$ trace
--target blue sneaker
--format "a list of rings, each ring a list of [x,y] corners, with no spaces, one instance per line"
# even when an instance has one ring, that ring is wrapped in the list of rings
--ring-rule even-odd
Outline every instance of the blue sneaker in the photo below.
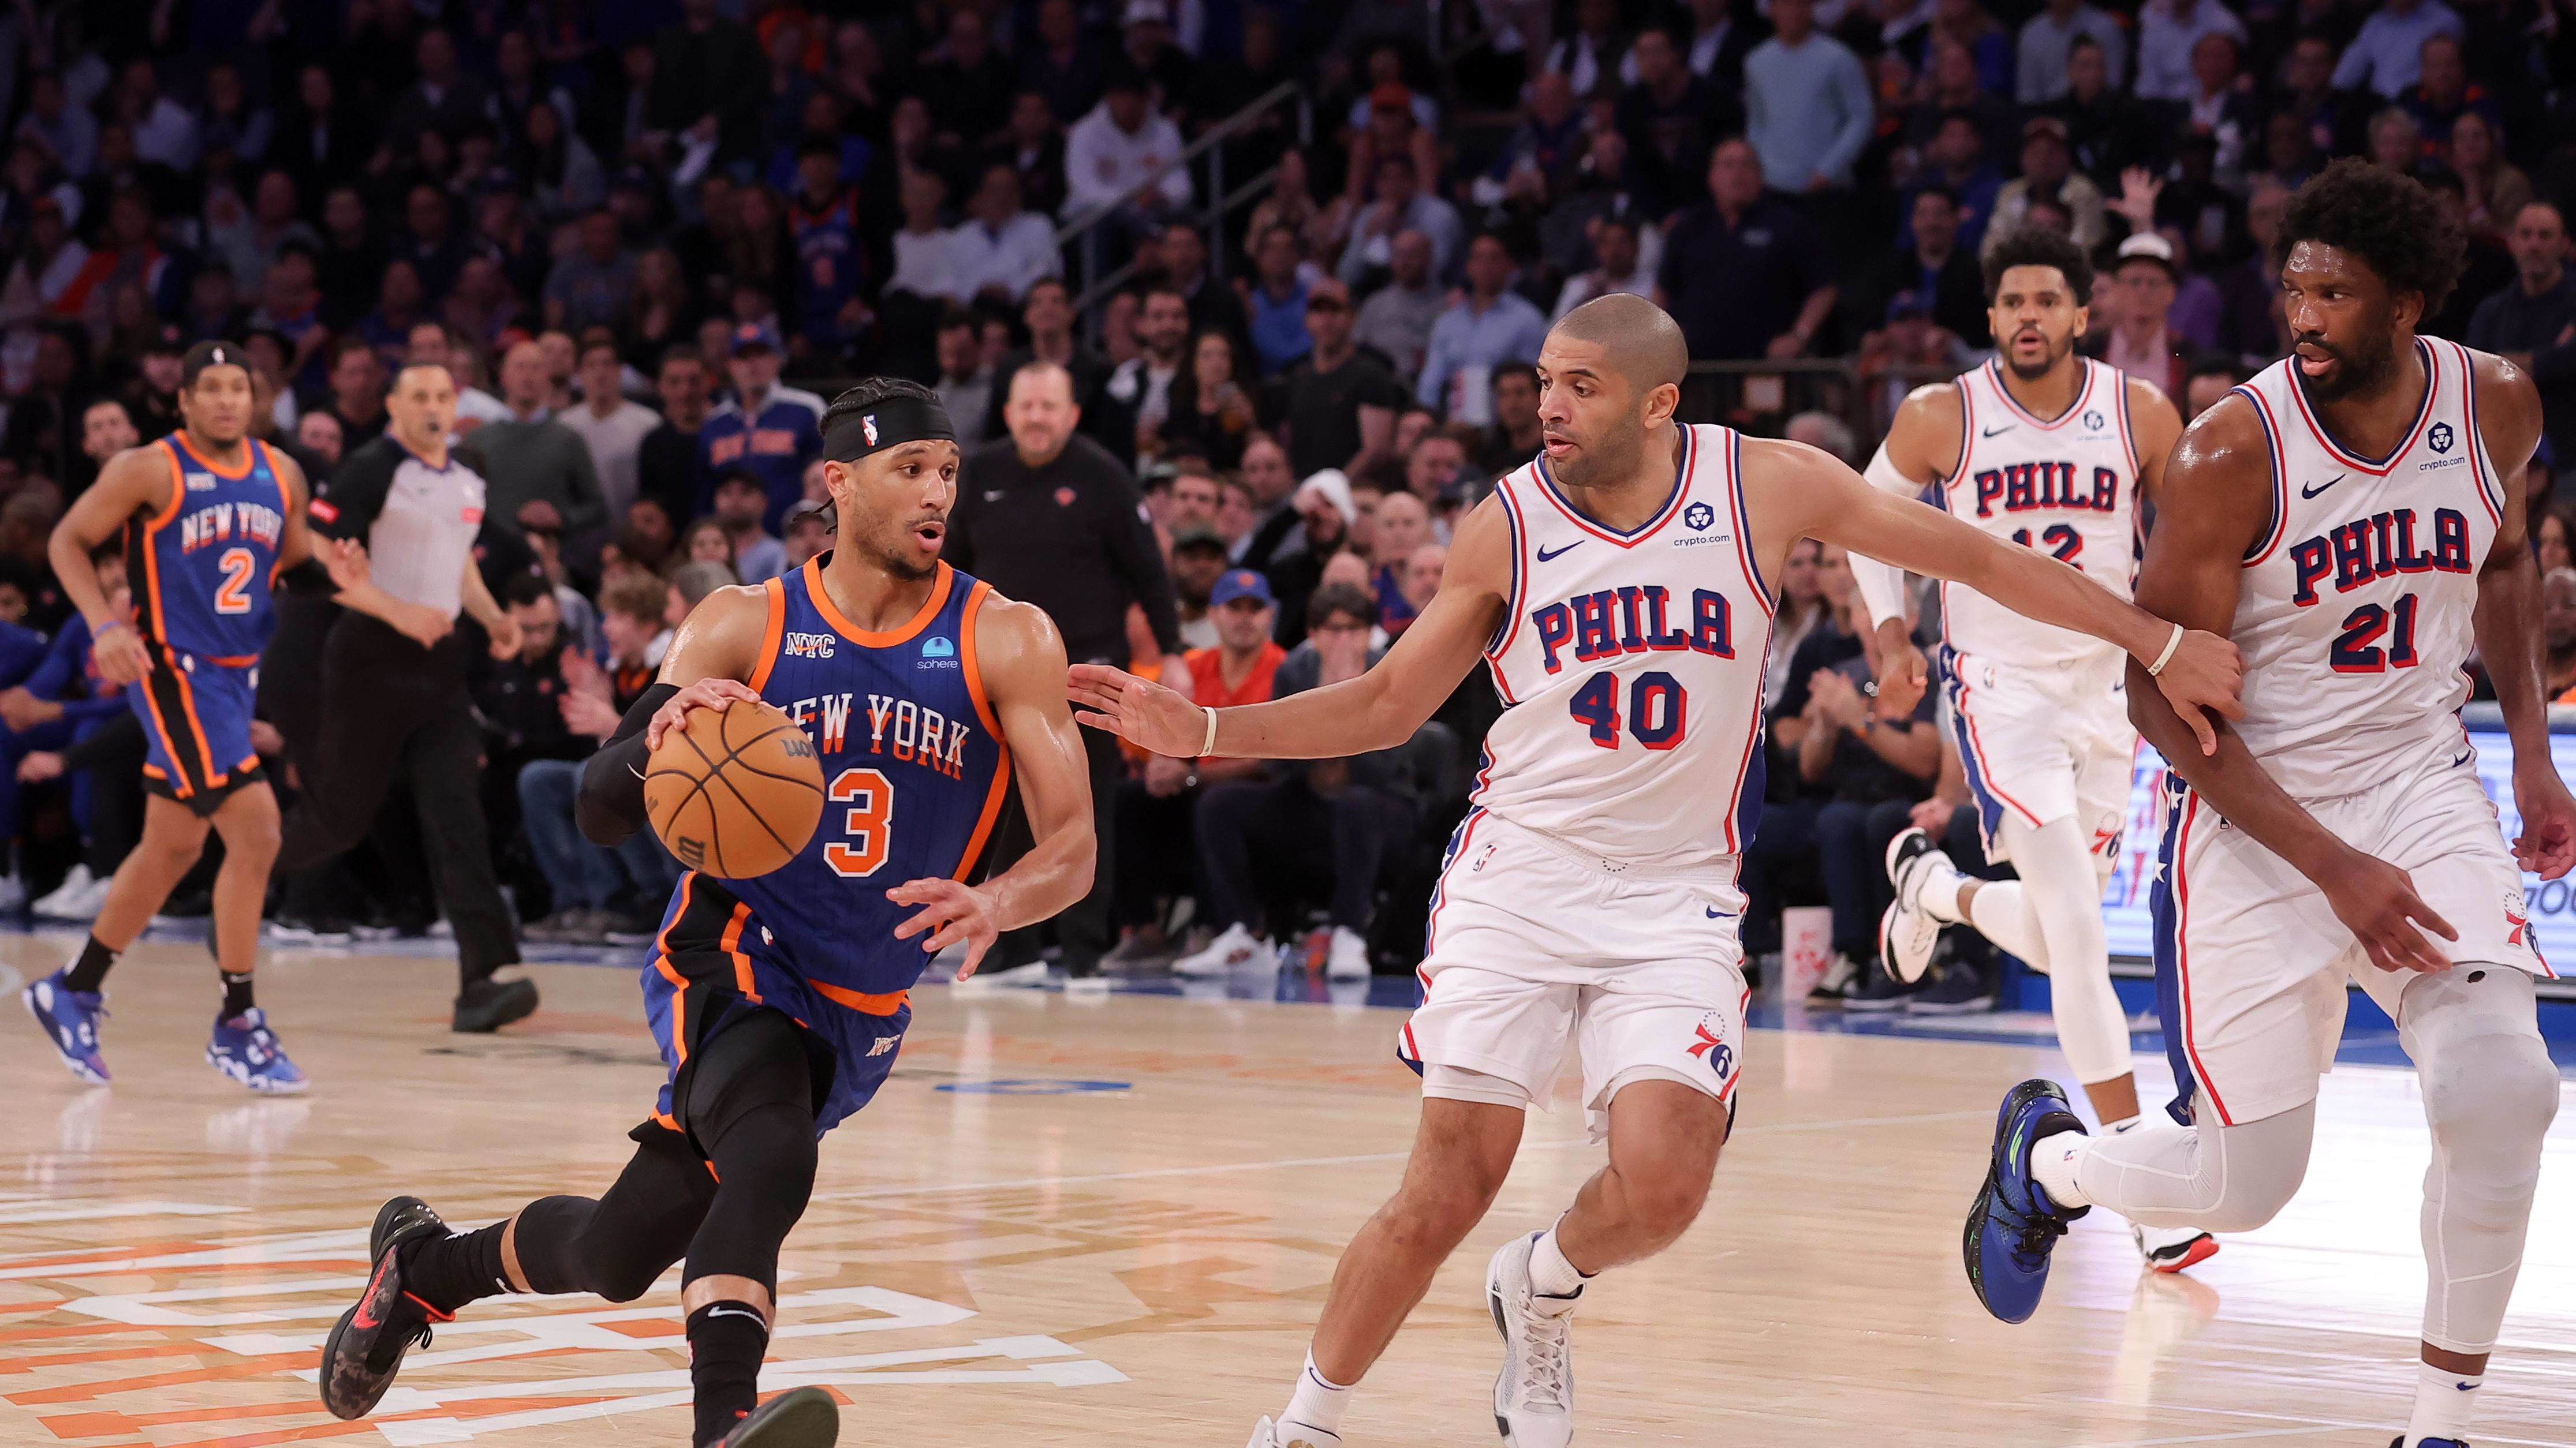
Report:
[[[111,1075],[98,1050],[97,1022],[104,1014],[102,993],[71,991],[64,982],[68,967],[29,985],[20,994],[33,1016],[51,1038],[65,1066],[78,1078],[92,1084],[108,1084]]]
[[[2424,1438],[2418,1441],[2418,1448],[2471,1448],[2466,1440]],[[2401,1434],[2393,1440],[2389,1448],[2405,1448],[2405,1435]]]
[[[300,1094],[308,1088],[308,1080],[290,1061],[267,1024],[264,1011],[255,1006],[238,1017],[216,1019],[205,1054],[208,1063],[251,1090],[265,1094]]]
[[[2028,1172],[2030,1151],[2038,1139],[2064,1131],[2086,1131],[2055,1082],[2033,1079],[2017,1085],[2007,1094],[2000,1109],[1990,1171],[1966,1221],[1963,1248],[1967,1276],[1981,1304],[2002,1322],[2021,1323],[2033,1315],[2045,1286],[2051,1250],[2070,1222],[2088,1213],[2089,1206],[2069,1210],[2052,1203]]]

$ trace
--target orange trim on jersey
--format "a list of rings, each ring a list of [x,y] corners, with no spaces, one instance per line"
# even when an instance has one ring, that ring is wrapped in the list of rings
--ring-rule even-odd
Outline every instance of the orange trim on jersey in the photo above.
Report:
[[[174,768],[178,765],[175,737],[166,720],[148,673],[138,686],[154,725]],[[176,768],[176,777],[156,771],[147,763],[145,767],[147,774],[153,774],[171,784],[174,796],[184,800],[195,792],[186,778],[183,768]]]
[[[734,962],[736,991],[755,1005],[763,999],[753,987],[752,964],[747,954],[740,949],[740,939],[751,915],[749,905],[737,901],[720,940],[720,947]]]
[[[147,777],[166,780],[168,777],[167,773],[157,766],[147,762],[142,767],[143,772]]]
[[[213,656],[201,655],[207,662],[225,667],[242,668],[252,667],[259,663],[260,657],[255,654],[243,656]]]
[[[673,1071],[686,1064],[688,1056],[685,1023],[685,994],[690,982],[674,968],[666,954],[657,954],[653,963],[674,989],[671,1004],[670,1043],[673,1049]]]
[[[151,638],[165,641],[167,632],[163,611],[163,590],[158,574],[155,535],[177,518],[184,504],[185,481],[176,433],[162,440],[170,463],[171,491],[167,508],[158,516],[145,519],[141,524],[140,551],[143,557],[146,586],[149,595]]]
[[[252,446],[260,450],[257,456],[266,465],[280,496],[283,518],[293,520],[299,513],[293,503],[290,489],[281,471],[276,468],[274,458],[265,443],[252,439]],[[282,531],[273,556],[268,585],[274,590],[285,568],[285,539]]]
[[[821,560],[819,556],[807,563],[802,571],[809,598],[822,618],[846,640],[864,647],[885,648],[905,643],[920,633],[945,605],[951,589],[954,572],[944,561],[937,565],[936,578],[929,596],[914,616],[892,631],[871,632],[857,628],[843,616],[832,602],[822,584]]]
[[[763,690],[776,662],[784,633],[785,610],[783,578],[773,577],[764,583],[767,613],[764,638],[756,665],[747,685],[755,694]]]
[[[187,670],[180,666],[176,652],[165,643],[163,647],[178,685],[181,708],[186,718],[200,758],[204,765],[207,787],[220,787],[228,776],[214,765],[207,735],[199,716]]]
[[[808,977],[807,984],[825,999],[837,1004],[869,1015],[891,1016],[908,1002],[908,990],[877,994],[856,992]]]
[[[979,719],[997,745],[998,757],[986,802],[951,877],[962,881],[976,860],[996,823],[1007,793],[1011,774],[1011,752],[981,679],[977,643],[977,633],[980,609],[993,592],[989,584],[977,580],[960,612],[959,639],[961,671]]]
[[[250,476],[258,461],[258,454],[252,450],[258,445],[256,440],[245,437],[244,460],[238,471],[227,471],[191,445],[186,438],[187,429],[183,428],[168,435],[170,441],[217,477],[229,481],[239,481]]]
[[[2011,393],[1999,361],[1991,359],[1986,365],[1986,369],[1998,393],[2007,407],[2024,421],[2043,430],[2055,430],[2080,415],[2094,388],[2098,375],[2087,359],[2085,385],[2073,403],[2053,419],[2043,420],[2023,406]]]

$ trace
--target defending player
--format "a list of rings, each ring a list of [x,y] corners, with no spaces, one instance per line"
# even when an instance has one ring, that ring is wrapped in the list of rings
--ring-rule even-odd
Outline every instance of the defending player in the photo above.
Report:
[[[1943,925],[1966,923],[2050,977],[2059,1042],[2107,1132],[2129,1131],[2140,1120],[2126,1014],[2111,984],[2101,891],[2119,856],[2137,736],[2127,717],[2122,655],[2099,641],[2029,620],[1968,589],[1943,588],[1943,667],[1956,746],[1979,810],[1987,858],[2014,865],[2017,881],[1967,880],[1922,829],[1900,832],[1886,854],[1896,896],[1881,924],[1882,949],[1889,971],[1906,983],[1921,978]],[[2124,598],[2131,593],[2140,509],[2182,428],[2173,406],[2156,387],[2074,352],[2088,322],[2093,273],[2082,249],[2061,235],[2033,228],[2006,238],[1983,261],[1991,327],[2003,344],[1996,360],[1949,383],[1917,389],[1902,406],[1865,475],[1880,488],[1908,499],[1939,486],[1942,508],[1990,535],[2049,552]],[[1906,633],[1902,571],[1855,555],[1851,570],[1877,627],[1883,673],[1920,687],[1924,662]],[[2155,1271],[2179,1271],[2217,1251],[2215,1239],[2198,1228],[2132,1229],[2140,1251]]]
[[[2094,1203],[2141,1222],[2247,1231],[2266,1223],[2296,1192],[2310,1151],[2319,1078],[2335,1057],[2351,981],[2391,1015],[2418,1070],[2434,1149],[2421,1220],[2429,1283],[2417,1393],[2404,1448],[2457,1448],[2518,1271],[2541,1152],[2561,1084],[2537,1029],[2533,976],[2551,973],[2531,942],[2518,865],[2555,879],[2576,862],[2576,805],[2551,766],[2538,646],[2539,588],[2518,485],[2542,426],[2537,390],[2513,362],[2415,334],[2458,279],[2465,244],[2418,182],[2348,158],[2304,185],[2289,202],[2276,247],[2294,352],[2194,420],[2170,462],[2137,586],[2139,602],[2202,628],[2228,628],[2246,657],[2244,717],[2206,754],[2133,672],[2131,717],[2175,767],[2154,910],[2166,1032],[2186,1125],[2089,1138],[2049,1082],[2026,1082],[2004,1098],[1991,1171],[1965,1236],[1971,1283],[1995,1316],[2020,1322],[2036,1309],[2055,1236]],[[2521,837],[2508,851],[2457,715],[2473,644],[2493,682],[2512,740]]]
[[[874,378],[837,398],[823,419],[825,473],[842,526],[837,548],[778,580],[712,593],[685,621],[659,677],[585,769],[582,828],[607,845],[643,826],[642,767],[654,743],[695,709],[766,699],[812,734],[828,786],[824,821],[804,850],[780,870],[751,880],[682,875],[642,978],[647,1011],[670,1074],[629,1165],[601,1199],[552,1195],[487,1228],[453,1234],[421,1200],[399,1196],[380,1209],[372,1235],[373,1278],[324,1346],[320,1394],[335,1416],[362,1417],[384,1395],[407,1349],[468,1302],[505,1292],[590,1293],[630,1302],[680,1260],[699,1448],[815,1448],[833,1441],[832,1400],[809,1386],[754,1407],[756,1377],[769,1340],[780,1246],[808,1203],[819,1136],[868,1102],[890,1072],[910,1015],[906,997],[934,951],[962,943],[970,972],[999,932],[1045,919],[1084,895],[1095,860],[1085,754],[1065,703],[1063,646],[1046,615],[938,562],[960,454],[946,413],[924,387]],[[1015,771],[1038,845],[982,886],[967,886]]]
[[[286,1056],[254,997],[253,978],[265,891],[279,840],[279,808],[250,739],[256,662],[272,622],[272,584],[332,595],[335,577],[314,556],[303,512],[308,488],[296,462],[248,435],[254,394],[248,364],[230,343],[205,342],[182,358],[179,432],[113,456],[52,532],[48,557],[66,595],[92,627],[97,665],[105,677],[126,685],[147,737],[146,810],[142,839],[118,866],[83,951],[68,967],[28,986],[22,996],[73,1074],[96,1084],[109,1081],[98,1034],[104,976],[201,855],[209,828],[222,835],[226,854],[213,886],[212,941],[224,994],[206,1050],[207,1062],[254,1091],[284,1095],[304,1091],[308,1081]],[[89,562],[93,549],[123,531],[135,618],[112,611]],[[338,602],[393,621],[406,606],[344,572]]]
[[[1424,1075],[1423,1119],[1402,1187],[1345,1250],[1299,1383],[1279,1421],[1261,1419],[1251,1443],[1335,1445],[1349,1394],[1505,1179],[1531,1103],[1544,1104],[1569,1047],[1581,1062],[1584,1107],[1610,1158],[1553,1228],[1514,1239],[1488,1265],[1488,1302],[1506,1346],[1492,1407],[1509,1445],[1556,1448],[1572,1434],[1568,1317],[1590,1277],[1669,1246],[1699,1212],[1727,1128],[1745,1041],[1737,866],[1761,801],[1759,711],[1775,578],[1795,540],[1813,536],[1971,586],[2046,620],[2109,640],[2150,664],[2184,710],[2234,709],[2236,658],[2223,642],[2154,619],[2059,563],[1877,491],[1821,451],[1674,421],[1688,356],[1677,324],[1649,301],[1622,293],[1586,303],[1555,324],[1540,355],[1542,456],[1511,475],[1460,525],[1440,591],[1381,664],[1355,680],[1273,703],[1206,711],[1170,689],[1100,665],[1071,671],[1084,721],[1170,756],[1340,757],[1402,744],[1482,657],[1507,704],[1433,899],[1424,1002],[1400,1033],[1398,1054]]]

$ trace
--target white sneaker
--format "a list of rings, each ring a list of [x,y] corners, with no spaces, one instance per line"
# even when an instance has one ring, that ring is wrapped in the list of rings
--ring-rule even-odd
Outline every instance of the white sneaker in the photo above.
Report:
[[[1339,1435],[1301,1424],[1277,1425],[1266,1415],[1258,1420],[1246,1448],[1340,1448],[1341,1442]]]
[[[1041,959],[995,971],[981,971],[956,984],[967,987],[1010,988],[1044,988],[1049,983],[1050,967]]]
[[[1175,959],[1171,968],[1174,974],[1189,977],[1207,977],[1222,976],[1259,965],[1275,965],[1277,954],[1271,942],[1253,934],[1247,926],[1237,923],[1229,926],[1204,949]]]
[[[1326,971],[1329,979],[1337,981],[1366,980],[1373,973],[1366,941],[1360,934],[1347,928],[1337,926],[1332,929],[1327,954]]]
[[[1489,1262],[1486,1282],[1489,1308],[1505,1345],[1505,1364],[1493,1391],[1493,1411],[1506,1448],[1565,1448],[1571,1441],[1572,1378],[1567,1313],[1542,1313],[1535,1307],[1529,1269],[1534,1246],[1544,1232],[1533,1232],[1504,1245]]]
[[[55,919],[78,920],[92,917],[104,895],[106,882],[95,878],[85,863],[75,863],[56,890],[39,899],[34,906],[35,915]]]
[[[1894,899],[1883,915],[1879,930],[1882,957],[1892,977],[1909,986],[1923,978],[1944,924],[1923,906],[1927,889],[1950,889],[1954,897],[1959,872],[1943,851],[1918,827],[1900,832],[1890,844],[1885,857],[1888,876],[1894,887]]]
[[[2180,1272],[2214,1255],[2220,1246],[2209,1232],[2188,1227],[2167,1229],[2151,1228],[2131,1223],[2132,1237],[2148,1267],[2155,1272],[2171,1274]]]

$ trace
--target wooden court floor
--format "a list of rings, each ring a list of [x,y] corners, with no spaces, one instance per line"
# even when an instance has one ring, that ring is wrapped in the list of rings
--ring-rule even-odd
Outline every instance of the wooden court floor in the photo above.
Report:
[[[263,999],[316,1088],[301,1101],[252,1099],[200,1061],[215,982],[195,945],[145,945],[117,969],[106,1045],[116,1085],[82,1088],[55,1064],[13,998],[0,1037],[0,1445],[227,1448],[328,1441],[583,1448],[686,1443],[686,1378],[673,1275],[630,1308],[570,1297],[483,1303],[414,1357],[376,1419],[342,1425],[317,1408],[314,1349],[365,1273],[363,1231],[383,1197],[417,1191],[457,1223],[481,1224],[540,1194],[605,1187],[659,1078],[627,970],[536,966],[547,1009],[498,1038],[456,1039],[443,1030],[452,963],[279,952],[262,969]],[[845,1398],[845,1445],[1198,1445],[1231,1448],[1284,1399],[1340,1244],[1394,1183],[1416,1114],[1413,1080],[1390,1056],[1396,1013],[1353,1007],[929,990],[886,1091],[824,1144],[818,1199],[785,1253],[783,1329],[763,1385],[826,1384]],[[2061,1248],[2048,1305],[2019,1329],[1986,1319],[1963,1283],[1958,1235],[2002,1088],[2063,1062],[2028,1047],[1789,1032],[1755,1034],[1740,1121],[1706,1216],[1672,1253],[1596,1286],[1576,1323],[1579,1442],[1767,1445],[2139,1445],[2231,1442],[2381,1448],[2405,1418],[2421,1284],[2416,1212],[2426,1139],[2411,1075],[2347,1068],[2330,1080],[2306,1193],[2283,1217],[2183,1279],[2141,1279],[2125,1230],[2098,1212]],[[1546,1223],[1599,1158],[1564,1108],[1536,1117],[1505,1196],[1364,1387],[1346,1428],[1351,1445],[1493,1444],[1487,1398],[1498,1350],[1479,1297],[1484,1258],[1503,1237]],[[2576,1445],[2576,1108],[2552,1137],[2529,1260],[2474,1435],[2477,1445]],[[0,960],[31,976],[54,968],[63,941],[0,936]]]

